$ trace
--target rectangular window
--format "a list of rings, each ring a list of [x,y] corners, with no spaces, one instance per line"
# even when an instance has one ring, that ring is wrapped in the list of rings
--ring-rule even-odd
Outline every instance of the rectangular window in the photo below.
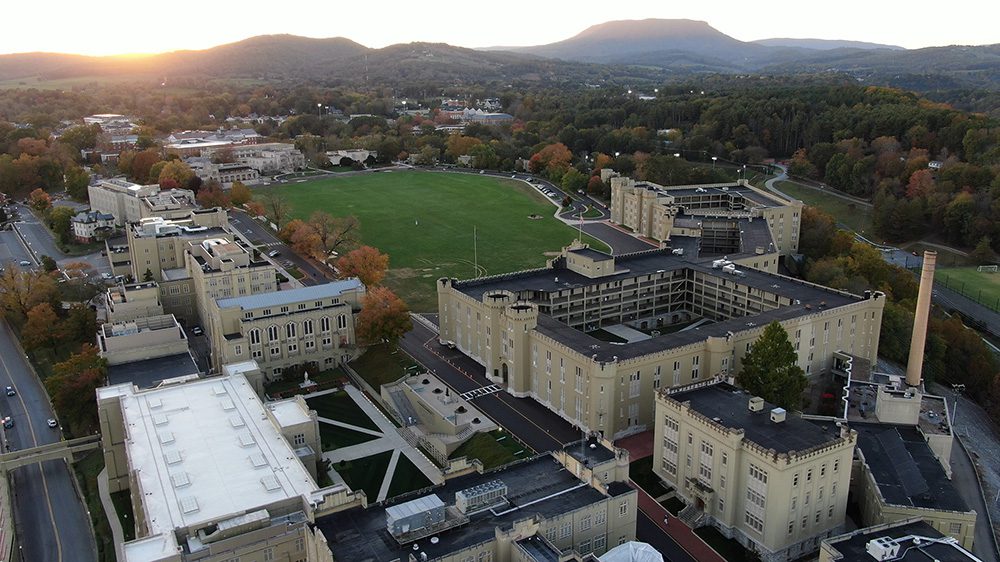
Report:
[[[605,523],[606,521],[606,512],[604,511],[600,511],[596,513],[595,518],[595,524],[600,525]]]
[[[591,529],[591,516],[586,516],[580,519],[580,530],[583,531]]]
[[[305,444],[306,443],[305,436],[304,434],[295,434],[293,438],[293,444],[297,446],[300,446]]]
[[[560,538],[563,539],[567,538],[571,535],[572,531],[572,523],[568,522],[562,524],[560,531]]]
[[[949,534],[953,535],[957,535],[961,533],[962,528],[962,524],[953,522],[949,524]]]
[[[627,515],[629,510],[628,505],[628,501],[623,501],[619,506],[619,513],[620,517],[623,517]]]
[[[790,536],[793,532],[794,528],[794,521],[790,521],[788,525],[788,533]]]
[[[606,544],[606,536],[604,535],[593,538],[593,547],[595,552],[600,552],[605,548]]]

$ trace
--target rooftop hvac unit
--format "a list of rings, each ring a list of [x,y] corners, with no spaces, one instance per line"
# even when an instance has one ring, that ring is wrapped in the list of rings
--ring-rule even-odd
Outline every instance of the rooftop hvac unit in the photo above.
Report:
[[[507,494],[508,489],[505,483],[499,480],[495,480],[474,487],[456,492],[456,506],[462,514],[476,511],[482,508],[488,507],[497,503],[501,498]]]
[[[723,266],[722,268],[725,273],[733,274],[736,270],[736,268],[735,264],[733,264],[729,263],[729,264]]]
[[[770,413],[770,418],[772,422],[776,423],[780,423],[786,420],[786,410],[783,408],[777,407],[772,409]]]
[[[749,410],[753,412],[759,412],[763,410],[764,402],[763,398],[757,396],[750,398],[748,406]]]
[[[898,557],[900,545],[894,539],[887,537],[881,537],[870,541],[866,545],[867,552],[877,561],[882,562]]]

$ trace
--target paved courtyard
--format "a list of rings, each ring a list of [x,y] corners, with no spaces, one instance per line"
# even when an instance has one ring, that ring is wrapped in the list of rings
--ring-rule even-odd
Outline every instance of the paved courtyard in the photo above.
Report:
[[[364,412],[379,429],[375,430],[324,417],[318,417],[319,423],[326,424],[375,437],[375,439],[359,444],[343,447],[323,453],[323,459],[331,462],[333,466],[342,461],[352,461],[391,451],[392,455],[377,498],[370,498],[370,502],[387,500],[391,482],[401,456],[405,456],[429,480],[435,484],[441,484],[443,480],[440,470],[419,451],[408,444],[402,437],[393,423],[359,390],[351,385],[344,388],[348,395]],[[343,479],[332,467],[328,474],[335,484],[344,483]],[[311,398],[337,392],[335,389],[310,395],[305,398]]]

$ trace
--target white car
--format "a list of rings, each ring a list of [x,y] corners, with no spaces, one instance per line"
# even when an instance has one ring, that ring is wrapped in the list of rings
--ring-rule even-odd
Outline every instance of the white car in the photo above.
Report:
[[[57,421],[53,418],[48,418],[47,423],[48,427],[52,428],[56,428],[58,425]]]

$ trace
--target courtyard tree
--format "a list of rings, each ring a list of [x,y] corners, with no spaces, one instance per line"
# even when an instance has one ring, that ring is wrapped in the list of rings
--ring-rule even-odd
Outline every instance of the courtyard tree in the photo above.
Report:
[[[357,336],[360,341],[367,345],[385,342],[395,346],[400,338],[413,328],[407,305],[393,292],[385,287],[375,287],[370,289],[363,300],[362,309],[359,315],[357,327]]]
[[[73,165],[66,169],[65,174],[65,186],[69,196],[78,201],[88,201],[88,188],[90,181],[90,174],[81,167]]]
[[[758,339],[751,345],[750,350],[743,358],[742,369],[736,377],[737,383],[749,392],[779,406],[791,410],[799,407],[807,382],[804,372],[797,364],[797,355],[785,329],[775,320],[767,325]]]
[[[173,160],[166,163],[162,168],[157,177],[157,180],[162,186],[166,180],[173,180],[179,186],[186,186],[195,174],[189,165],[180,160]]]
[[[389,256],[380,252],[377,248],[365,245],[351,251],[340,258],[336,263],[340,278],[358,277],[365,286],[371,288],[380,284],[385,275],[388,268]]]

